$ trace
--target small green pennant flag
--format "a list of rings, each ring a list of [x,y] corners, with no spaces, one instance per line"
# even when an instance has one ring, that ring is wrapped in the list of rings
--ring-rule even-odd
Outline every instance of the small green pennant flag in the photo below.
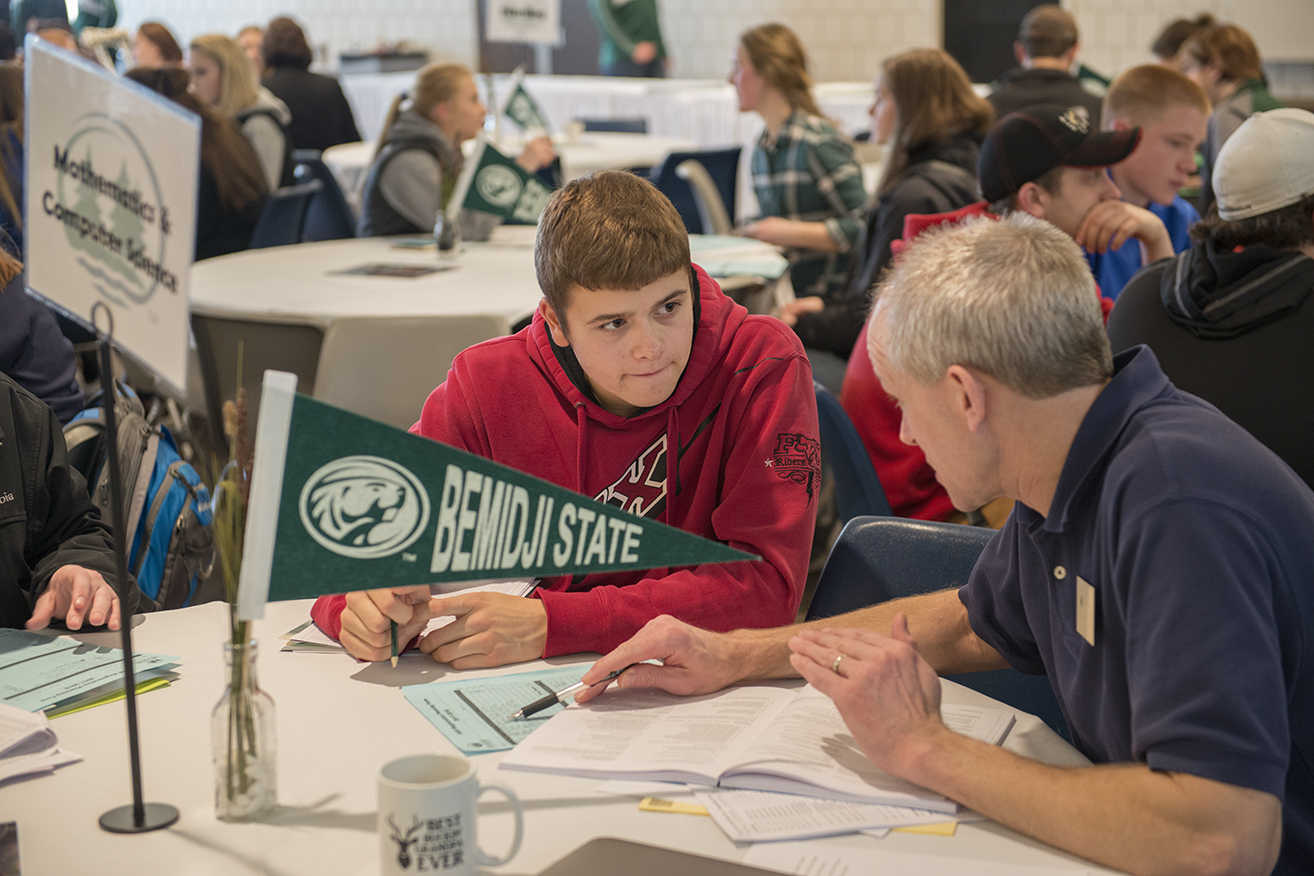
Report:
[[[238,615],[248,618],[262,617],[265,599],[279,601],[373,588],[497,578],[530,578],[758,559],[753,555],[635,515],[494,462],[314,400],[287,387],[272,387],[268,371],[262,396]]]
[[[539,131],[550,134],[551,130],[545,114],[539,105],[525,88],[523,82],[523,68],[517,68],[513,77],[507,101],[503,108],[503,114],[515,122],[524,132]]]
[[[552,190],[538,177],[526,171],[481,135],[475,149],[463,168],[447,210],[448,218],[455,219],[460,208],[498,215],[505,219],[525,224],[536,224],[552,194]]]

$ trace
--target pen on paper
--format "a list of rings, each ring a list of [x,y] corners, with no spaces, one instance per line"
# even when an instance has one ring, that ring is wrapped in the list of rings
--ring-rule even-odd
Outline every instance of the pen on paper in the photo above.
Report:
[[[605,683],[614,680],[624,672],[639,664],[635,663],[611,673],[593,684],[587,684],[582,681],[577,682],[558,692],[551,693],[536,701],[521,708],[510,716],[511,720],[528,717],[561,702],[583,688]]]
[[[390,625],[391,653],[390,660],[392,668],[396,668],[398,664],[399,653],[398,632],[398,626],[396,621],[390,621]]]

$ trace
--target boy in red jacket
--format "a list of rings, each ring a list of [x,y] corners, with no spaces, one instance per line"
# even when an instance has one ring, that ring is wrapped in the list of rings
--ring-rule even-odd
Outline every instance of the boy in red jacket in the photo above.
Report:
[[[528,329],[474,346],[456,357],[447,380],[430,395],[412,432],[464,449],[624,509],[760,556],[760,561],[547,579],[530,598],[478,592],[431,599],[426,586],[366,591],[319,599],[311,613],[318,624],[360,659],[379,660],[389,657],[389,621],[396,621],[405,640],[418,634],[432,616],[455,615],[456,621],[420,639],[420,650],[458,669],[493,666],[568,653],[611,650],[659,614],[671,614],[707,630],[770,627],[793,621],[800,601],[813,534],[820,477],[818,426],[810,366],[795,334],[776,319],[749,315],[691,262],[687,232],[672,204],[651,185],[626,172],[606,172],[572,182],[552,197],[540,221],[535,264],[544,297]]]

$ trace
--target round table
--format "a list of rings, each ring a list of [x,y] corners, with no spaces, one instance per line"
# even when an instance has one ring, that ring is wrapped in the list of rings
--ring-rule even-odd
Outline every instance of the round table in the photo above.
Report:
[[[23,871],[34,874],[190,874],[194,876],[367,874],[377,872],[375,773],[388,760],[417,752],[454,753],[454,746],[403,697],[401,686],[546,668],[546,661],[462,673],[418,656],[404,656],[396,670],[384,662],[362,665],[343,653],[279,652],[279,636],[308,618],[309,600],[270,604],[254,630],[261,643],[258,677],[277,704],[279,808],[254,823],[224,823],[215,819],[210,744],[210,712],[225,686],[221,645],[229,627],[226,607],[218,603],[136,617],[135,650],[178,657],[178,681],[138,698],[144,799],[172,803],[182,818],[168,829],[136,836],[109,834],[96,827],[100,813],[131,801],[123,704],[115,702],[53,720],[61,745],[85,758],[50,775],[0,786],[0,822],[16,821]],[[611,835],[725,859],[743,859],[748,847],[731,843],[709,818],[640,811],[635,798],[599,794],[598,780],[499,770],[500,752],[473,757],[480,778],[510,784],[525,805],[525,835],[521,852],[497,873],[535,873],[592,837]],[[819,853],[852,846],[869,861],[871,872],[926,872],[934,861],[946,872],[946,858],[959,859],[963,872],[1111,872],[991,822],[960,824],[954,838],[893,833],[880,840],[856,834],[808,841]],[[1020,712],[1004,747],[1052,763],[1081,764],[1081,757],[1035,717]],[[512,825],[508,807],[493,795],[479,804],[480,843],[491,851],[506,848]],[[1001,707],[1000,703],[945,680],[945,701]],[[74,638],[98,646],[119,647],[118,633],[74,634]],[[888,866],[909,856],[929,856],[921,869]],[[551,660],[552,665],[590,660],[591,654]]]

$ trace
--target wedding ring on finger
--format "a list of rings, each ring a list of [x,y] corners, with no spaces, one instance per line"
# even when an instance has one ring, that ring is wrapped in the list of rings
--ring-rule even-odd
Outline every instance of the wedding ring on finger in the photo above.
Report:
[[[842,660],[847,656],[842,653],[839,653],[830,666],[831,670],[836,674],[844,677],[840,671],[840,665]]]

